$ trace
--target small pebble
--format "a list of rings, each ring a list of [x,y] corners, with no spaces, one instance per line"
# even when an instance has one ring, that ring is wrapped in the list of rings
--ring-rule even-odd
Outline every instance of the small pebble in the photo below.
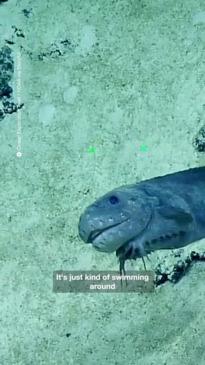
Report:
[[[55,112],[55,106],[51,104],[44,104],[46,105],[42,105],[39,110],[39,121],[45,125],[45,126],[50,124],[53,120]]]
[[[64,91],[63,96],[63,100],[64,98],[65,103],[69,104],[73,104],[77,96],[78,92],[78,88],[75,86],[71,86],[71,87]]]

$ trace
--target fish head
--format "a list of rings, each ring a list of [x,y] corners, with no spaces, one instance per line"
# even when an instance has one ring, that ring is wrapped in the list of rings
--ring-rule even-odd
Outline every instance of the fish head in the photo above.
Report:
[[[129,186],[123,186],[112,191],[106,194],[87,207],[80,218],[78,228],[81,239],[86,243],[91,243],[96,250],[104,252],[113,252],[123,245],[132,240],[142,233],[148,225],[151,219],[152,211],[152,207],[149,203],[148,198],[145,192],[136,187],[136,185],[131,185]]]

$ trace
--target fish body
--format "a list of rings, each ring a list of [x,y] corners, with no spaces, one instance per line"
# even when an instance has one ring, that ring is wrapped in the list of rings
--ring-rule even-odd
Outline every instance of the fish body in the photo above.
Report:
[[[199,167],[178,172],[145,180],[132,185],[123,186],[119,187],[104,195],[86,208],[79,221],[79,234],[82,240],[87,243],[91,243],[96,250],[103,252],[115,252],[121,261],[129,259],[143,258],[152,252],[157,250],[168,249],[176,249],[187,245],[195,241],[205,238],[205,167]]]

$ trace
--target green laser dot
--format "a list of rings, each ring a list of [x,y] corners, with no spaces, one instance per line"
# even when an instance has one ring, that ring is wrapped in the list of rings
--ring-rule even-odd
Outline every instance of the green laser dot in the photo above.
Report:
[[[143,152],[147,152],[148,151],[148,147],[145,145],[141,145],[140,147],[140,151]]]
[[[90,146],[88,149],[89,154],[90,153],[94,153],[95,151],[95,147],[94,146]]]

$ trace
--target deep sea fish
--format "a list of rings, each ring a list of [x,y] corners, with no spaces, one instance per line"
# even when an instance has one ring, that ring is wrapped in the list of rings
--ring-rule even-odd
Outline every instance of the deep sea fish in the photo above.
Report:
[[[91,243],[96,250],[104,252],[110,253],[115,251],[120,263],[120,272],[125,272],[124,267],[125,260],[142,258],[144,263],[144,257],[156,250],[169,249],[177,249],[185,246],[195,241],[205,238],[205,167],[198,167],[174,173],[145,180],[132,185],[122,186],[111,191],[95,201],[94,203],[87,207],[81,216],[79,222],[79,234],[82,240],[86,243]]]

